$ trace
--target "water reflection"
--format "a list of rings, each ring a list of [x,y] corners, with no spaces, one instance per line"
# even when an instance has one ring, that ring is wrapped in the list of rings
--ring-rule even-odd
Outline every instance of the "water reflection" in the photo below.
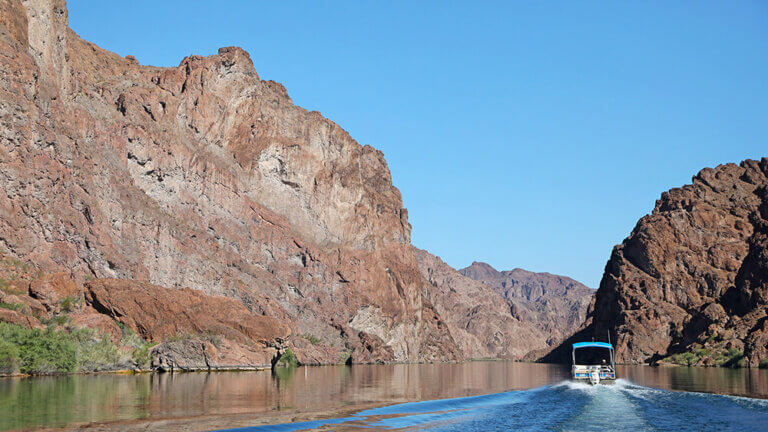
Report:
[[[36,426],[63,426],[71,423],[95,420],[128,419],[144,418],[148,416],[152,386],[148,375],[143,377],[130,377],[103,375],[99,376],[77,376],[43,377],[31,379],[0,379],[0,429],[12,429]]]
[[[622,377],[632,382],[646,386],[674,390],[714,393],[761,398],[768,398],[768,369],[740,369],[718,368],[682,367],[656,367],[617,365],[617,374]]]
[[[28,379],[0,379],[0,430],[134,419],[153,419],[276,412],[280,411],[315,412],[368,403],[393,403],[417,400],[450,398],[533,388],[568,379],[568,367],[540,364],[497,362],[471,362],[459,364],[374,365],[280,368],[274,371],[172,374],[108,375],[47,377]],[[724,393],[768,398],[768,370],[735,370],[715,368],[655,368],[636,366],[618,366],[618,375],[641,385],[668,389]]]

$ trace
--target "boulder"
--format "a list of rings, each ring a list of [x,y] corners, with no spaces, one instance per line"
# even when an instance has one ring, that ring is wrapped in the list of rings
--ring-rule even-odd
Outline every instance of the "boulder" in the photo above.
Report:
[[[74,307],[77,300],[79,300],[83,292],[82,286],[73,281],[68,274],[62,273],[55,273],[51,274],[47,274],[33,280],[29,285],[29,296],[38,300],[48,311],[57,312],[62,309],[62,304],[65,300],[72,303],[63,305],[69,308]]]

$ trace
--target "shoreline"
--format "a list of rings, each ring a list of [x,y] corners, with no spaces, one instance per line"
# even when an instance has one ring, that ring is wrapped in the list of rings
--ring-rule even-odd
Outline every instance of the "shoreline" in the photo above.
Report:
[[[199,373],[224,372],[241,372],[266,371],[274,369],[270,366],[227,366],[225,367],[199,368],[188,368],[170,371],[166,370],[150,369],[127,369],[94,371],[60,372],[41,374],[25,374],[21,373],[7,374],[0,374],[0,379],[7,378],[25,378],[23,379],[35,378],[73,376],[108,375],[128,375],[151,374]]]
[[[266,365],[256,366],[230,366],[203,368],[187,368],[175,370],[145,369],[126,369],[93,371],[59,372],[40,374],[26,374],[20,373],[4,374],[0,373],[0,379],[15,378],[22,378],[26,379],[34,378],[68,376],[111,375],[163,374],[190,373],[235,372],[272,371],[275,367]],[[427,364],[457,364],[477,362],[501,362],[547,364],[569,366],[566,364],[545,362],[501,359],[467,359],[462,361],[442,362],[399,362],[377,363],[353,363],[349,365],[342,363],[314,364],[298,364],[293,367],[315,367],[338,366],[369,365],[375,364],[388,365]],[[708,369],[713,368],[739,370],[766,369],[762,367],[752,367],[744,366],[736,367],[717,365],[691,365],[663,362],[655,363],[616,363],[617,366],[644,366],[653,368],[660,367],[685,367],[701,369]]]

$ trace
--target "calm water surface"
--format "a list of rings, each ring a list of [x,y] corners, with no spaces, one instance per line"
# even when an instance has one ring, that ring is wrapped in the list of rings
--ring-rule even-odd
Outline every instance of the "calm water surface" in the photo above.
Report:
[[[640,430],[768,430],[768,371],[712,368],[655,368],[639,366],[619,366],[617,371],[622,380],[611,386],[592,387],[568,382],[568,368],[556,365],[500,362],[472,362],[460,364],[400,365],[370,365],[311,367],[258,372],[71,376],[24,379],[0,379],[0,430],[52,427],[98,422],[248,414],[315,413],[370,403],[391,405],[381,408],[359,411],[350,417],[285,425],[245,428],[240,431],[297,430],[321,427],[325,430],[355,430],[388,429],[464,431],[504,430],[611,430],[617,428]]]

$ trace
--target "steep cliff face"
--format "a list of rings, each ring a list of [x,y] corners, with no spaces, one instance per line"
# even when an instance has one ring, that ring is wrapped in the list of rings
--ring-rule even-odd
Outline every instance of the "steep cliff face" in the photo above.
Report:
[[[130,56],[124,58],[84,41],[69,29],[64,1],[32,0],[1,0],[0,5],[0,155],[0,249],[11,258],[36,264],[43,273],[64,271],[80,283],[87,278],[135,279],[168,288],[188,288],[241,301],[251,313],[273,317],[292,326],[295,353],[306,362],[334,362],[350,354],[355,361],[455,360],[462,356],[447,328],[423,292],[424,282],[410,247],[410,224],[381,152],[355,142],[342,128],[318,114],[295,106],[280,83],[260,80],[247,53],[238,48],[221,48],[216,56],[187,56],[178,67],[162,68],[140,65]]]
[[[586,318],[587,310],[594,295],[594,290],[568,277],[544,273],[536,273],[517,268],[510,271],[498,271],[486,263],[474,262],[469,267],[459,270],[460,273],[491,288],[505,299],[515,317],[539,330],[548,346],[554,346],[575,332]]]
[[[124,58],[83,40],[68,28],[66,3],[52,0],[0,0],[0,186],[0,253],[12,262],[32,264],[36,272],[0,294],[18,310],[0,309],[0,320],[33,327],[61,312],[41,309],[38,299],[53,295],[46,304],[53,308],[62,300],[55,290],[35,291],[49,275],[57,274],[86,307],[72,318],[70,325],[92,327],[117,337],[118,323],[161,345],[155,350],[157,368],[264,364],[289,347],[303,363],[417,361],[450,361],[474,357],[531,358],[569,333],[571,316],[583,314],[583,305],[570,297],[589,296],[575,283],[515,271],[482,284],[460,274],[437,258],[411,247],[408,217],[381,152],[355,142],[344,130],[318,113],[295,106],[281,84],[260,79],[246,51],[230,46],[209,57],[189,56],[174,68],[143,66],[130,56]],[[174,333],[189,332],[195,337],[179,340]],[[551,313],[567,315],[565,322],[552,320]]]
[[[521,316],[518,306],[513,302],[508,301],[492,287],[465,276],[428,252],[416,249],[416,253],[422,273],[429,282],[425,289],[425,295],[435,307],[439,314],[444,317],[448,327],[458,344],[461,351],[471,358],[483,358],[487,357],[513,359],[533,358],[561,339],[549,342],[553,334],[542,328],[533,316]]]
[[[747,160],[738,165],[730,164],[704,169],[693,178],[692,184],[663,193],[651,214],[641,218],[628,238],[613,250],[596,296],[595,308],[577,339],[596,335],[602,339],[609,331],[615,341],[617,361],[637,363],[660,360],[672,355],[688,353],[689,362],[704,364],[740,363],[753,366],[768,358],[768,245],[766,238],[768,223],[768,158],[760,161]]]

